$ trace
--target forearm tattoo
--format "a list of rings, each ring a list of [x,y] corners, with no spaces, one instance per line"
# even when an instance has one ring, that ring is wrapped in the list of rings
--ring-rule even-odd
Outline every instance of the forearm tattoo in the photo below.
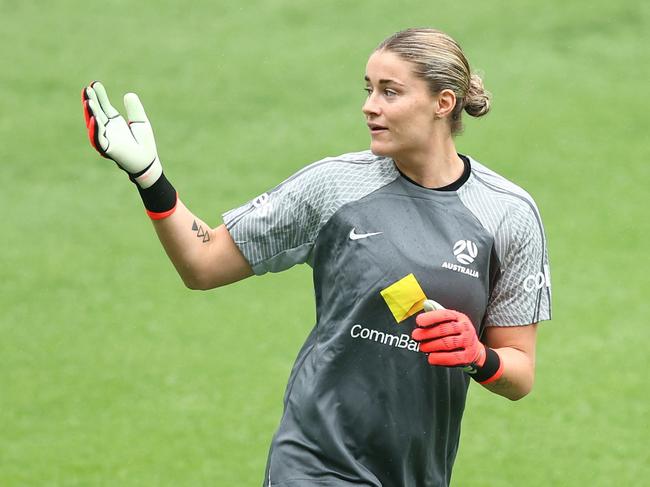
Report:
[[[202,225],[198,224],[196,220],[194,220],[192,227],[192,231],[195,231],[198,238],[201,238],[203,243],[205,243],[209,241],[210,240],[209,231],[203,229]]]

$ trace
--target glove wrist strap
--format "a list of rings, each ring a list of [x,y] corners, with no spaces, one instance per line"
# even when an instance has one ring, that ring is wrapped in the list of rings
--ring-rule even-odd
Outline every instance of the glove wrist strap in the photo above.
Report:
[[[485,347],[486,351],[486,359],[482,367],[476,367],[476,373],[470,374],[472,378],[481,384],[484,385],[488,384],[497,380],[503,375],[503,365],[501,360],[496,351],[488,347]]]
[[[143,189],[136,181],[137,176],[131,176],[131,180],[135,183],[144,204],[146,212],[151,219],[158,220],[169,217],[175,211],[177,203],[178,197],[177,193],[175,189],[165,176],[162,171],[157,180],[151,185]]]
[[[159,179],[163,172],[161,164],[157,157],[154,160],[145,170],[133,175],[130,175],[130,179],[140,187],[143,189],[146,189],[154,185],[157,180]]]

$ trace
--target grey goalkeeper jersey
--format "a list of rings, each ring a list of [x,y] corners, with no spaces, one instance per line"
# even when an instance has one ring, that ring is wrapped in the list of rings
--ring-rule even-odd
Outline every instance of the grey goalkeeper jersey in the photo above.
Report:
[[[472,159],[469,179],[457,191],[435,191],[418,186],[400,175],[392,160],[366,151],[328,158],[306,167],[273,189],[245,205],[223,214],[226,226],[256,274],[281,271],[304,261],[312,266],[318,319],[296,359],[286,390],[282,420],[271,444],[264,486],[300,487],[315,486],[431,487],[448,486],[459,440],[460,427],[469,379],[461,369],[430,366],[410,335],[415,325],[414,315],[398,322],[380,292],[411,273],[427,297],[470,316],[480,335],[485,327],[523,325],[550,319],[550,278],[545,237],[538,210],[528,193]]]

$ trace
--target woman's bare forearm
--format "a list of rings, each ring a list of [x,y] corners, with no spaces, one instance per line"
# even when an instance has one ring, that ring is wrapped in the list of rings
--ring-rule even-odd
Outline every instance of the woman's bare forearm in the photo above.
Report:
[[[173,214],[166,218],[152,221],[159,239],[167,254],[186,286],[192,289],[209,289],[230,283],[252,275],[250,266],[235,244],[227,230],[223,225],[213,229],[194,214],[179,200]]]
[[[483,385],[490,391],[512,400],[517,400],[523,398],[532,390],[535,374],[535,349],[537,324],[503,327],[487,327],[485,334],[485,343],[497,353],[501,361],[503,372],[500,378],[492,382]]]
[[[490,391],[512,400],[517,400],[522,398],[528,394],[532,389],[534,381],[534,377],[535,367],[534,363],[526,353],[510,347],[504,347],[495,349],[501,360],[503,365],[503,373],[501,377],[495,381],[484,385]]]

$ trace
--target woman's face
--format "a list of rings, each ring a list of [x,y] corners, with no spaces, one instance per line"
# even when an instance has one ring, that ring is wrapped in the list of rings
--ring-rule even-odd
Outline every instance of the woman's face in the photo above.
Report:
[[[362,108],[371,134],[371,150],[375,155],[387,156],[402,162],[407,162],[430,149],[432,143],[438,100],[430,91],[428,85],[413,72],[413,65],[389,51],[376,51],[370,57],[367,64],[365,79],[368,96]]]

